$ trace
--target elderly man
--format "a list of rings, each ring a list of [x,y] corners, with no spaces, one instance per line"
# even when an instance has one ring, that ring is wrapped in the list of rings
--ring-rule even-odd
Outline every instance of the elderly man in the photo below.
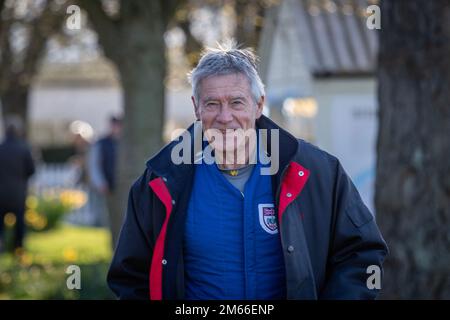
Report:
[[[191,73],[194,111],[200,126],[193,124],[182,136],[182,141],[174,140],[148,161],[146,170],[131,188],[126,217],[108,276],[108,284],[120,299],[374,299],[380,289],[379,280],[387,248],[373,217],[362,201],[356,189],[336,158],[304,141],[295,138],[262,114],[265,94],[264,87],[256,70],[256,58],[252,52],[230,46],[206,50],[195,69]],[[190,148],[179,149],[188,140]],[[199,128],[202,139],[196,143]]]

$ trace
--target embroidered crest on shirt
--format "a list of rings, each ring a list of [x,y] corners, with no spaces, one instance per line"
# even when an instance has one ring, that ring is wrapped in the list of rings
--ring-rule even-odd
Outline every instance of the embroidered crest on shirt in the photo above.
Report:
[[[258,207],[259,217],[259,221],[261,226],[266,232],[270,234],[274,234],[278,233],[278,228],[276,218],[274,205],[272,204],[259,204]]]

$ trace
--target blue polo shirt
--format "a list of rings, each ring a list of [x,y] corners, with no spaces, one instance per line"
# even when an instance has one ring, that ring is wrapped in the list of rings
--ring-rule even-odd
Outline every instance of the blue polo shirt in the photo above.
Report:
[[[272,192],[271,175],[261,175],[261,163],[256,163],[242,194],[224,177],[215,164],[196,164],[195,178],[187,213],[184,238],[185,299],[284,299],[286,289],[284,263]]]

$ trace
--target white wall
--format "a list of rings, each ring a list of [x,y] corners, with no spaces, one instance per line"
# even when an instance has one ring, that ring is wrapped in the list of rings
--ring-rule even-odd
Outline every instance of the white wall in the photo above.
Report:
[[[376,81],[368,77],[360,79],[319,79],[314,82],[314,94],[318,103],[318,113],[315,121],[316,141],[318,146],[336,156],[350,176],[360,192],[363,199],[373,213],[374,208],[373,201],[376,157],[377,121]]]
[[[107,131],[108,127],[108,122],[110,115],[121,113],[121,92],[119,88],[113,87],[36,87],[32,89],[30,97],[30,117],[32,123],[46,122],[69,123],[75,120],[81,120],[90,124],[94,129],[96,135],[100,135]]]
[[[47,87],[37,86],[32,89],[30,97],[30,117],[32,124],[47,123],[52,123],[59,129],[67,127],[67,124],[75,120],[81,120],[87,122],[94,128],[97,137],[107,132],[108,128],[108,120],[111,114],[115,114],[122,113],[122,93],[120,87]],[[188,126],[191,122],[195,120],[192,103],[190,98],[191,94],[190,88],[178,90],[169,90],[166,97],[166,135],[170,135],[170,131],[176,128]],[[48,138],[49,133],[39,132],[34,132],[32,138],[36,144]],[[56,137],[52,137],[53,141],[59,141]]]

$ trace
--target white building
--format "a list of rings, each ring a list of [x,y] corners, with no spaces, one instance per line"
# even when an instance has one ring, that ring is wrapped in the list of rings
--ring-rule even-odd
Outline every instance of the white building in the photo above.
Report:
[[[346,1],[328,1],[284,0],[280,6],[269,11],[267,15],[260,46],[261,64],[261,73],[266,84],[267,99],[272,118],[279,122],[296,135],[315,144],[339,158],[360,192],[366,204],[373,210],[373,195],[377,124],[376,113],[377,108],[375,71],[377,51],[377,30],[369,30],[366,25],[366,8],[375,1],[358,0]]]
[[[42,146],[53,145],[64,145],[70,142],[70,133],[69,129],[70,123],[77,120],[85,122],[93,128],[94,136],[100,136],[108,131],[108,119],[112,114],[122,114],[122,91],[114,67],[104,59],[99,60],[86,63],[68,64],[51,64],[44,67],[32,88],[30,96],[30,114],[31,132],[30,137],[34,145]],[[171,129],[182,127],[195,120],[190,98],[191,92],[188,87],[180,89],[176,88],[168,88],[166,95],[167,136],[170,138]]]

